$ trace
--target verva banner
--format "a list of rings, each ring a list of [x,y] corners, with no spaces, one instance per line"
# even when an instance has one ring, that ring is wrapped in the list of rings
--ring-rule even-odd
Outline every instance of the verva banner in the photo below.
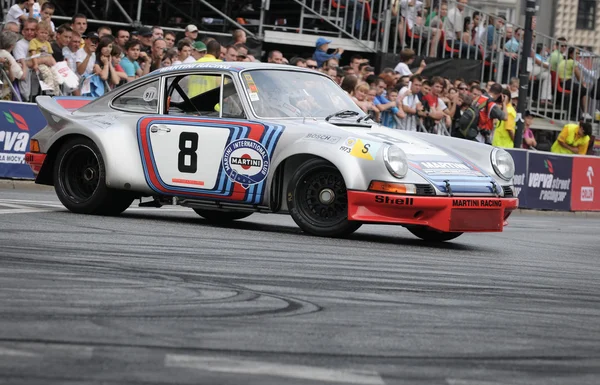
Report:
[[[527,195],[526,191],[527,187],[527,172],[528,152],[527,150],[513,149],[506,149],[511,155],[515,164],[514,186],[514,190],[515,195],[519,200],[519,207],[527,207],[526,204]]]
[[[33,179],[34,177],[30,167],[24,161],[25,154],[29,149],[29,143],[30,137],[36,134],[46,126],[46,121],[36,104],[30,103],[4,102],[0,102],[0,178],[14,178]]]
[[[600,211],[600,158],[587,156],[585,157],[575,157],[573,160],[573,166],[572,171],[573,179],[571,197],[571,209],[579,211]]]
[[[538,152],[530,152],[528,155],[528,168],[525,194],[526,193],[525,203],[522,207],[537,209],[545,209],[566,211],[570,211],[571,207],[572,172],[573,168],[573,157],[569,156],[551,155],[550,153]]]

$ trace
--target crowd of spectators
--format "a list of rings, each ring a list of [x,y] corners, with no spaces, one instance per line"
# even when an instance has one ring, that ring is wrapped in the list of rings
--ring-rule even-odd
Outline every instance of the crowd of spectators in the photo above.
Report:
[[[210,37],[199,38],[196,25],[188,25],[182,35],[159,27],[142,27],[134,31],[124,28],[113,29],[108,26],[90,29],[85,15],[76,13],[69,22],[56,27],[51,19],[56,8],[49,1],[18,0],[8,13],[0,35],[0,62],[11,82],[15,85],[14,90],[4,85],[2,99],[15,100],[15,92],[20,94],[22,100],[29,100],[40,92],[35,86],[38,79],[46,87],[41,90],[50,95],[64,93],[72,95],[99,96],[112,89],[162,67],[198,61],[259,61],[246,46],[246,36],[243,30],[234,30],[229,43],[223,44]],[[409,48],[401,50],[399,63],[393,68],[384,68],[378,73],[368,59],[355,54],[348,58],[348,65],[341,65],[344,49],[338,48],[330,49],[331,40],[317,38],[314,54],[308,57],[293,56],[289,60],[278,50],[266,53],[265,62],[309,68],[324,73],[338,83],[364,112],[368,113],[376,121],[391,128],[460,137],[465,137],[461,119],[470,107],[479,106],[478,135],[466,138],[502,147],[512,147],[516,125],[519,79],[513,76],[504,85],[491,81],[482,83],[477,79],[451,79],[439,76],[424,77],[422,73],[427,67],[424,59],[414,69],[415,51]],[[429,14],[420,30],[444,28],[452,28],[468,0],[459,0],[455,8],[448,10],[446,1],[440,3],[441,15]],[[581,71],[570,60],[571,51],[564,50],[562,45],[557,45],[555,51],[548,55],[538,52],[535,59],[554,69],[571,68],[575,76]],[[527,113],[522,148],[535,148],[537,144],[530,128],[532,115]],[[56,68],[58,63],[65,63],[73,76],[77,79],[74,86],[66,86]],[[489,40],[490,26],[475,27],[472,37],[475,41],[485,42]],[[422,17],[420,13],[410,14],[410,7],[422,3],[413,0],[398,2],[407,13],[403,21],[410,24],[410,15]],[[519,40],[511,37],[505,41],[504,50],[519,44]],[[542,103],[550,103],[550,96],[542,90]],[[493,25],[492,36],[503,21],[500,17]],[[464,44],[469,36],[464,35]],[[465,23],[472,27],[468,19]]]

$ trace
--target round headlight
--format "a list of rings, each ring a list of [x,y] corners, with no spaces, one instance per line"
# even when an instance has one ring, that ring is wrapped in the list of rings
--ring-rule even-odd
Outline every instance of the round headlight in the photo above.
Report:
[[[388,170],[393,176],[397,178],[401,178],[405,177],[408,171],[408,163],[406,155],[403,150],[393,145],[391,145],[384,148],[383,156],[384,162]]]
[[[511,155],[506,151],[502,149],[498,148],[493,148],[491,155],[491,162],[493,166],[494,170],[498,176],[505,180],[509,181],[513,177],[515,172],[515,168],[514,161]]]

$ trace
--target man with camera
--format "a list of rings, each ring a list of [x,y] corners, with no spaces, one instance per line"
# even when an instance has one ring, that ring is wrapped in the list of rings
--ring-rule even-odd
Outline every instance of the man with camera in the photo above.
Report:
[[[479,114],[478,128],[479,132],[476,138],[477,141],[488,144],[492,144],[492,135],[494,128],[494,120],[506,121],[508,114],[508,106],[510,102],[510,98],[506,95],[503,94],[503,89],[501,85],[495,82],[490,88],[488,94],[483,94],[474,100],[474,105],[478,108]]]

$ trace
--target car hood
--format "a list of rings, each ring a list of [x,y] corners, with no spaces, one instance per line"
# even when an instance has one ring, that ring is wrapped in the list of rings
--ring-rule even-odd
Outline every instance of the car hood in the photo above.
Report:
[[[345,125],[335,124],[336,129],[346,132],[349,137],[368,141],[392,144],[402,149],[406,154],[409,161],[409,169],[434,185],[444,194],[448,192],[473,195],[484,194],[494,194],[501,190],[496,180],[481,167],[467,154],[461,154],[451,149],[452,139],[448,137],[448,146],[430,143],[427,138],[434,134],[427,134],[393,129],[377,124],[371,126],[363,125]],[[490,162],[489,158],[478,162]],[[323,125],[334,126],[323,121]]]

